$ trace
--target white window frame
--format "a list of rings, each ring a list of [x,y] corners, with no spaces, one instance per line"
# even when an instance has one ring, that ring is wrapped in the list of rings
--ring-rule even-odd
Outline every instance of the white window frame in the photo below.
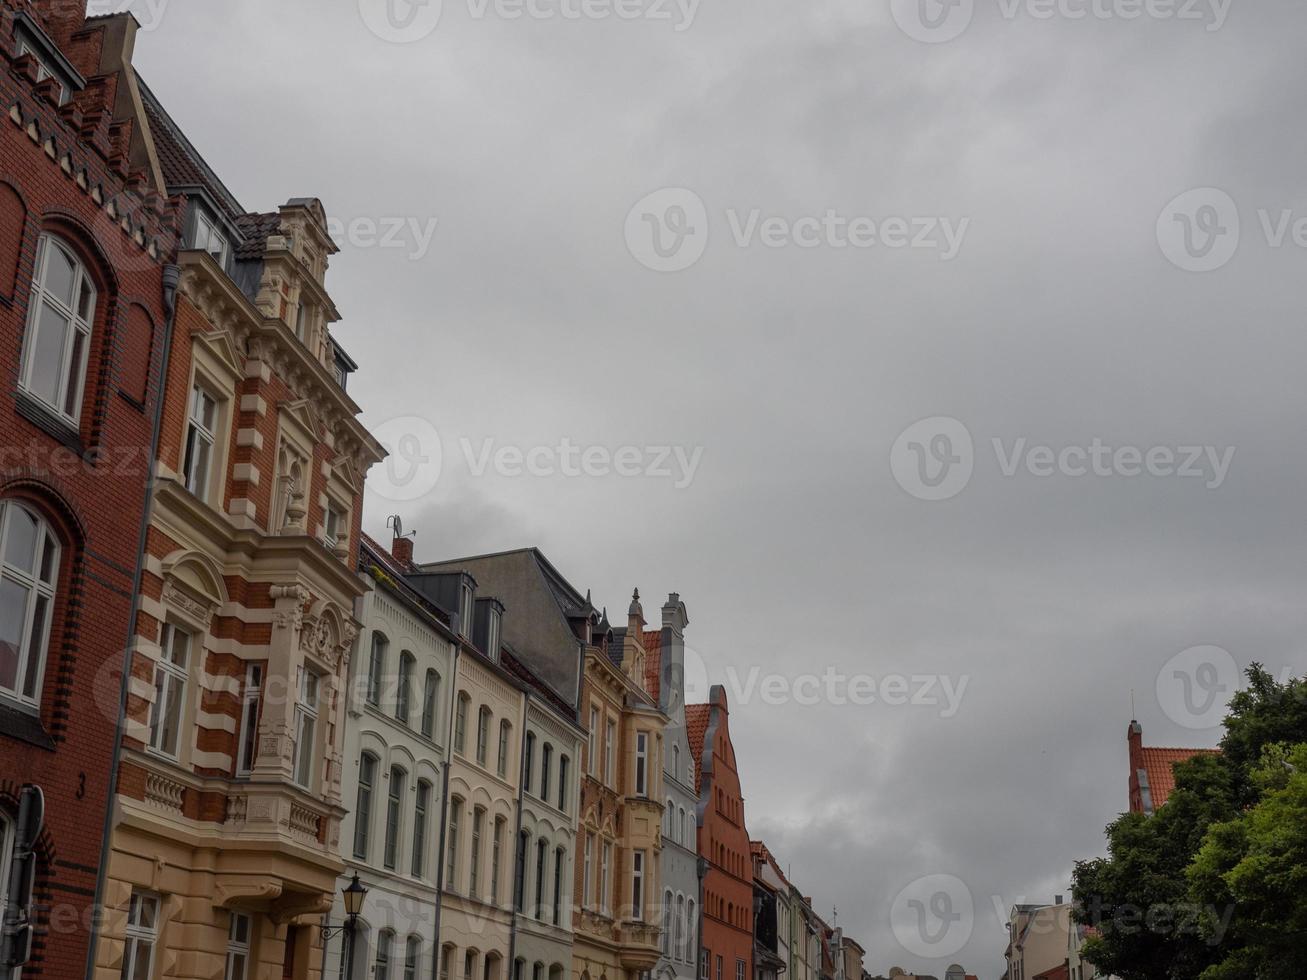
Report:
[[[193,248],[206,252],[221,266],[225,269],[229,246],[228,238],[220,228],[218,222],[211,219],[204,209],[197,208],[195,212],[195,224]]]
[[[594,833],[587,832],[584,839],[583,868],[582,908],[587,910],[592,907],[593,895],[593,865]]]
[[[379,759],[373,752],[363,751],[359,758],[359,777],[356,794],[353,854],[356,859],[367,861],[371,843],[371,825],[372,809],[380,763]],[[370,769],[370,775],[365,780],[364,773]]]
[[[643,731],[636,731],[636,739],[634,785],[634,789],[636,797],[646,797],[648,793],[648,734]]]
[[[598,778],[598,763],[597,750],[598,728],[600,720],[598,708],[591,704],[589,715],[589,729],[587,735],[587,757],[588,769],[590,776]]]
[[[389,980],[390,963],[392,958],[395,934],[391,929],[384,929],[378,933],[377,947],[374,960],[374,980]]]
[[[218,455],[217,438],[221,420],[222,401],[205,385],[197,379],[192,385],[188,406],[188,414],[183,459],[183,479],[187,490],[199,500],[208,503],[213,483],[214,463]],[[206,425],[204,418],[206,408],[212,416]],[[202,456],[197,452],[201,446],[205,451]]]
[[[335,551],[343,547],[348,543],[349,527],[349,520],[348,509],[340,505],[329,497],[324,511],[323,528],[323,543],[330,550]]]
[[[249,969],[253,931],[253,922],[249,916],[239,912],[231,912],[226,952],[226,964],[224,980],[247,980]],[[239,926],[244,923],[244,941],[239,938]]]
[[[632,921],[644,921],[644,882],[646,858],[646,852],[642,850],[633,850],[632,855],[632,877],[631,881],[632,911]]]
[[[484,807],[474,807],[471,828],[471,849],[469,867],[469,879],[468,892],[469,896],[475,899],[480,899],[481,883],[480,877],[481,867],[481,847],[485,824],[486,811]]]
[[[159,897],[153,893],[134,890],[130,896],[121,974],[124,980],[129,980],[138,974],[137,965],[143,951],[146,958],[145,976],[152,977],[154,973],[154,959],[159,937],[159,919],[162,909]],[[147,907],[154,909],[150,925],[143,924],[142,910]]]
[[[392,765],[388,774],[386,818],[382,860],[384,868],[393,871],[399,867],[402,851],[401,843],[403,834],[403,810],[404,798],[407,787],[407,772],[399,765]]]
[[[485,654],[497,662],[499,658],[500,634],[501,626],[500,622],[501,614],[497,608],[491,608],[488,619],[487,640]]]
[[[510,751],[511,731],[511,724],[506,718],[500,720],[499,733],[499,741],[497,759],[497,774],[501,779],[507,777],[508,761]]]
[[[420,879],[424,877],[427,854],[426,842],[429,823],[429,813],[433,790],[433,784],[428,780],[418,779],[415,785],[414,824],[411,847],[410,871],[413,877]]]
[[[600,909],[605,916],[611,916],[610,896],[611,876],[612,842],[604,840],[601,847],[601,866],[600,871],[601,875],[600,890]]]
[[[83,263],[68,244],[56,236],[44,235],[39,239],[36,262],[24,334],[24,346],[19,383],[20,388],[49,408],[66,422],[75,427],[79,425],[85,390],[86,372],[95,316],[97,291]],[[69,323],[60,354],[58,387],[53,404],[30,386],[36,351],[35,340],[41,314],[47,304]],[[73,303],[80,307],[84,288],[89,291],[84,310],[70,308],[67,301],[49,292],[46,281],[50,259],[56,247],[73,265],[72,282]]]
[[[22,612],[23,622],[17,634],[17,655],[14,688],[0,688],[0,696],[36,708],[40,703],[56,598],[62,549],[52,529],[40,514],[15,500],[0,500],[0,583],[8,582],[27,593]],[[35,548],[30,572],[5,561],[14,514],[21,514],[35,522]],[[41,623],[35,622],[39,614]]]
[[[420,715],[420,732],[426,738],[433,739],[438,719],[438,699],[441,680],[439,672],[433,668],[427,670],[424,676],[423,703]]]
[[[413,675],[416,668],[416,656],[410,651],[406,649],[401,651],[396,681],[396,690],[394,710],[394,718],[406,726],[410,724],[412,704],[413,682]]]
[[[57,77],[44,58],[24,39],[19,42],[18,50],[19,56],[30,54],[37,64],[37,82],[39,83],[49,78],[55,78],[59,85],[58,103],[62,105],[68,102],[70,95],[66,85]]]
[[[161,627],[159,659],[155,661],[154,684],[155,697],[150,714],[149,750],[154,753],[176,761],[182,753],[182,734],[186,729],[186,710],[193,650],[198,646],[198,635],[171,622],[165,622]],[[173,733],[174,745],[168,746],[163,744],[167,714],[175,708],[177,713]],[[177,662],[178,640],[183,640],[182,663]]]
[[[616,723],[611,718],[606,721],[604,755],[604,781],[606,786],[613,787],[615,779],[615,747],[617,728]]]
[[[474,604],[473,589],[465,584],[460,587],[460,634],[466,638],[471,638]]]
[[[454,740],[454,749],[461,755],[465,755],[467,715],[471,701],[470,696],[465,692],[459,692],[456,698],[456,710]]]
[[[375,707],[380,707],[385,681],[385,663],[389,647],[389,641],[385,634],[379,631],[373,631],[368,666],[367,684],[365,692],[365,702]]]
[[[501,816],[495,816],[493,827],[491,873],[491,891],[490,900],[492,905],[499,906],[502,853],[502,842],[503,832],[506,826],[506,820]]]
[[[488,745],[490,733],[490,725],[493,718],[493,713],[488,705],[481,705],[478,712],[475,755],[477,764],[486,768],[488,757]]]
[[[317,723],[319,712],[319,700],[321,696],[322,677],[306,665],[300,667],[295,714],[295,735],[292,764],[292,779],[296,786],[311,790],[316,762]],[[307,760],[307,772],[302,772]],[[308,743],[306,757],[304,743]]]
[[[417,980],[419,966],[421,958],[421,938],[416,935],[409,935],[405,942],[405,956],[403,972],[403,980]]]
[[[264,667],[263,663],[247,663],[246,668],[246,675],[242,693],[241,717],[237,757],[236,776],[245,778],[251,774],[258,751],[258,731],[261,715],[262,690]]]

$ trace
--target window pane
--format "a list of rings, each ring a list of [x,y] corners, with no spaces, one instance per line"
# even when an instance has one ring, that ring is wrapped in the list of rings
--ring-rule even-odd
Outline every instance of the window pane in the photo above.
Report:
[[[80,393],[80,380],[83,375],[83,358],[85,347],[86,335],[76,329],[73,333],[72,351],[68,364],[63,410],[68,416],[74,416],[78,413]]]
[[[49,599],[44,596],[37,596],[28,645],[28,655],[23,693],[28,699],[35,699],[39,673],[44,656]]]
[[[71,309],[73,298],[73,290],[76,277],[76,267],[61,247],[52,244],[47,250],[48,256],[44,285],[46,290],[57,297]]]
[[[9,580],[0,579],[0,688],[11,691],[17,690],[18,668],[28,595],[28,590]]]
[[[49,404],[57,407],[61,377],[63,370],[65,341],[70,328],[68,319],[47,303],[43,303],[39,312],[28,367],[27,386],[37,397]]]
[[[35,572],[35,552],[38,528],[36,520],[28,512],[17,506],[10,506],[4,509],[7,516],[7,525],[4,532],[5,543],[4,556],[5,563],[30,575]]]
[[[151,950],[150,946],[138,940],[135,943],[136,953],[131,980],[150,980],[150,968]]]
[[[78,317],[89,324],[94,311],[94,299],[95,295],[93,287],[87,278],[83,276],[80,283],[78,304],[76,312]]]
[[[57,567],[58,547],[56,543],[50,535],[46,533],[44,540],[42,556],[40,564],[40,580],[47,585],[53,585]]]
[[[183,701],[184,683],[182,679],[169,675],[166,682],[167,686],[166,706],[159,748],[170,754],[176,754],[179,733],[181,709]]]

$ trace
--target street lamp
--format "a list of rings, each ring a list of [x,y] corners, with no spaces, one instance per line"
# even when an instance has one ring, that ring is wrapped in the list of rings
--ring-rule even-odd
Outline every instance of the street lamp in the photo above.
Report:
[[[325,924],[320,928],[324,945],[342,930],[346,933],[346,956],[345,977],[353,980],[354,936],[358,917],[361,912],[368,889],[360,882],[359,875],[355,873],[350,884],[342,889],[342,893],[347,920],[343,925],[335,926]]]

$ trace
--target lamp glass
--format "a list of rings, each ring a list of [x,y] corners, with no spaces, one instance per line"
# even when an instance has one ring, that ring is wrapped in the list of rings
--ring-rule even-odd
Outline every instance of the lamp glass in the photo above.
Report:
[[[343,891],[344,904],[347,915],[354,917],[360,914],[367,891],[360,881],[356,873],[352,881]]]

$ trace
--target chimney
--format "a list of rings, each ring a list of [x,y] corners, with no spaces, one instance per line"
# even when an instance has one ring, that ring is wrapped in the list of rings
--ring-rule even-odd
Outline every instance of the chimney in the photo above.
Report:
[[[30,0],[26,7],[37,19],[53,41],[66,53],[73,34],[78,31],[86,24],[86,0]]]
[[[397,537],[392,538],[391,555],[397,562],[406,567],[412,564],[414,551],[414,540],[410,537]]]

